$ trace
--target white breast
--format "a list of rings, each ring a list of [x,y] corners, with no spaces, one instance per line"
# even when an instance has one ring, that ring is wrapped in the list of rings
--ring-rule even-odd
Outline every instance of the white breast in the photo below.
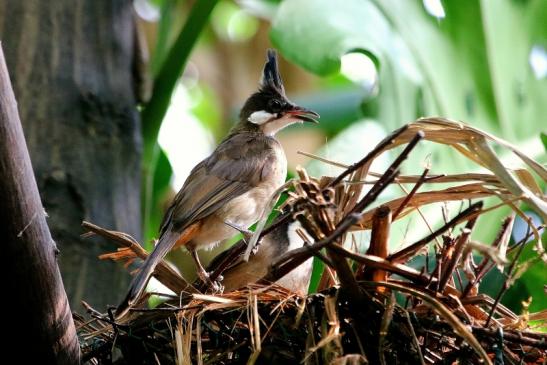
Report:
[[[193,239],[193,245],[197,247],[208,245],[227,239],[235,235],[239,232],[225,224],[224,220],[243,228],[247,228],[257,222],[272,197],[273,193],[284,183],[287,171],[287,161],[283,150],[278,143],[273,148],[277,161],[276,168],[273,172],[274,176],[243,194],[231,200],[216,212],[208,217],[204,223],[208,228],[206,233],[198,236]]]
[[[312,271],[313,262],[313,258],[310,258],[288,274],[276,282],[280,285],[302,295],[307,293]],[[304,242],[297,232],[298,229],[302,229],[299,222],[295,221],[289,225],[287,235],[288,233],[289,244],[288,251],[303,247]],[[308,242],[312,242],[310,237],[306,234]]]

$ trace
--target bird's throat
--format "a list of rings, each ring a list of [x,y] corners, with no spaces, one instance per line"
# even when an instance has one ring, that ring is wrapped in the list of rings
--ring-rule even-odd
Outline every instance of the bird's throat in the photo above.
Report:
[[[269,121],[261,126],[261,129],[264,134],[268,136],[274,136],[277,132],[286,127],[292,124],[297,123],[302,123],[302,120],[293,116],[289,114],[283,115],[283,117]]]

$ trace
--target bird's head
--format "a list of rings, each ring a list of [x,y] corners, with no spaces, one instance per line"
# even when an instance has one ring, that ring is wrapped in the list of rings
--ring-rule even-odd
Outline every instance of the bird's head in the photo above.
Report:
[[[294,104],[286,97],[283,83],[278,70],[277,57],[275,50],[269,49],[267,53],[267,60],[265,64],[259,90],[250,96],[245,103],[240,114],[240,121],[237,128],[262,132],[266,135],[272,136],[278,131],[289,125],[296,123],[309,122],[317,123],[319,116],[317,113]]]

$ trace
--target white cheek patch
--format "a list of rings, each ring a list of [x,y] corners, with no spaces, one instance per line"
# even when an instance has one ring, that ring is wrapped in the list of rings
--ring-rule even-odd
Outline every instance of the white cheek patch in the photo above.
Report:
[[[249,115],[248,121],[254,124],[261,125],[267,122],[276,116],[263,110],[260,111],[253,112],[250,116]]]

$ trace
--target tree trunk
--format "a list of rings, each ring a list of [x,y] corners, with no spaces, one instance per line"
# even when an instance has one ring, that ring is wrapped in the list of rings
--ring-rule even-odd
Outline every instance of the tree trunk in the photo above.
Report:
[[[0,46],[0,202],[0,235],[4,243],[2,253],[4,259],[2,264],[8,274],[4,278],[7,285],[4,292],[9,297],[8,301],[11,306],[6,323],[17,323],[13,326],[5,326],[10,329],[5,334],[7,351],[28,346],[28,352],[17,355],[27,363],[62,364],[75,364],[79,362],[80,352],[74,324],[70,308],[56,260],[57,250],[49,232],[33,172],[17,110],[17,106],[11,86],[2,50]]]
[[[140,169],[141,147],[140,127],[133,88],[132,72],[134,48],[134,27],[131,0],[59,0],[50,2],[37,0],[0,0],[0,34],[10,71],[37,182],[53,237],[61,253],[59,258],[62,275],[73,309],[81,309],[79,302],[83,299],[98,308],[117,303],[128,285],[129,277],[124,269],[111,262],[99,262],[96,255],[116,248],[105,241],[95,242],[80,237],[82,220],[86,220],[140,237]]]

